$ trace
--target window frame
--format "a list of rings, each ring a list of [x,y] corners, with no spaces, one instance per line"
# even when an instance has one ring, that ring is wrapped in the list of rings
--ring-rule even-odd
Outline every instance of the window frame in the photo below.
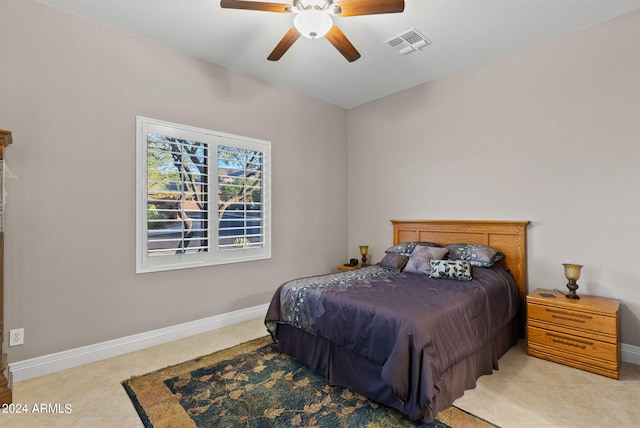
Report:
[[[267,259],[271,258],[271,141],[241,136],[136,115],[136,273],[144,273],[200,267]],[[182,253],[158,256],[150,256],[148,252],[148,156],[148,134],[154,134],[172,138],[203,143],[208,146],[208,208],[206,214],[208,244],[207,251]],[[218,211],[219,168],[218,153],[218,146],[224,146],[262,152],[262,184],[261,189],[263,245],[221,250],[220,245]]]

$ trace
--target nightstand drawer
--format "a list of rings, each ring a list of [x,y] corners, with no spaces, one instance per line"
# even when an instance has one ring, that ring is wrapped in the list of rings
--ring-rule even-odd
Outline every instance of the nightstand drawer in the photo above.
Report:
[[[538,344],[551,348],[571,353],[612,363],[615,366],[617,366],[618,356],[618,348],[617,344],[608,343],[581,337],[561,333],[556,331],[539,328],[530,324],[527,330],[529,342],[533,345]]]
[[[616,318],[608,316],[580,311],[576,311],[571,309],[545,306],[533,304],[528,304],[528,318],[555,324],[559,324],[565,327],[572,327],[593,332],[605,334],[614,337],[617,335],[617,329]]]

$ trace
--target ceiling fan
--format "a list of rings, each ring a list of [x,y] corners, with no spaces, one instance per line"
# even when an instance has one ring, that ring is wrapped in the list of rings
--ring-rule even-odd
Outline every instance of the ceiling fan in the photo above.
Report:
[[[220,4],[222,8],[241,9],[296,14],[293,27],[287,32],[268,57],[272,61],[278,61],[301,35],[312,39],[324,37],[350,62],[357,60],[361,55],[337,26],[333,22],[331,15],[341,17],[404,12],[404,0],[343,0],[339,1],[327,0],[294,0],[292,5],[286,4],[244,0],[221,0]]]

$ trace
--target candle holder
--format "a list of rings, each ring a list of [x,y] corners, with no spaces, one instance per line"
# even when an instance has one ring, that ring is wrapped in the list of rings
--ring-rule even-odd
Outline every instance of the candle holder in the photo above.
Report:
[[[579,279],[581,271],[582,265],[572,264],[563,264],[564,268],[564,272],[568,282],[566,286],[569,290],[569,294],[566,294],[566,298],[575,299],[580,299],[580,297],[575,293],[579,286],[576,281]]]
[[[362,266],[367,266],[367,262],[368,246],[359,246],[360,252],[360,253],[362,256]]]

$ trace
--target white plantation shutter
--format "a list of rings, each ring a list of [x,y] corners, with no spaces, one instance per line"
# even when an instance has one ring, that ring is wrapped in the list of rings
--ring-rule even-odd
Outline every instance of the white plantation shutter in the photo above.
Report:
[[[221,220],[219,226],[219,250],[235,249],[241,247],[247,248],[264,247],[265,243],[264,222],[264,205],[262,199],[262,192],[264,185],[263,175],[264,153],[259,150],[219,145],[217,150],[218,158],[218,181],[219,191],[228,195],[236,195],[226,203],[219,205],[218,216]]]
[[[270,189],[269,185],[270,161],[270,146],[269,142],[151,119],[137,117],[137,155],[138,159],[137,202],[137,273],[270,258]]]
[[[153,134],[147,134],[147,252],[149,256],[160,256],[169,254],[208,251],[209,246],[208,219],[208,183],[209,147],[205,143],[174,138]]]

